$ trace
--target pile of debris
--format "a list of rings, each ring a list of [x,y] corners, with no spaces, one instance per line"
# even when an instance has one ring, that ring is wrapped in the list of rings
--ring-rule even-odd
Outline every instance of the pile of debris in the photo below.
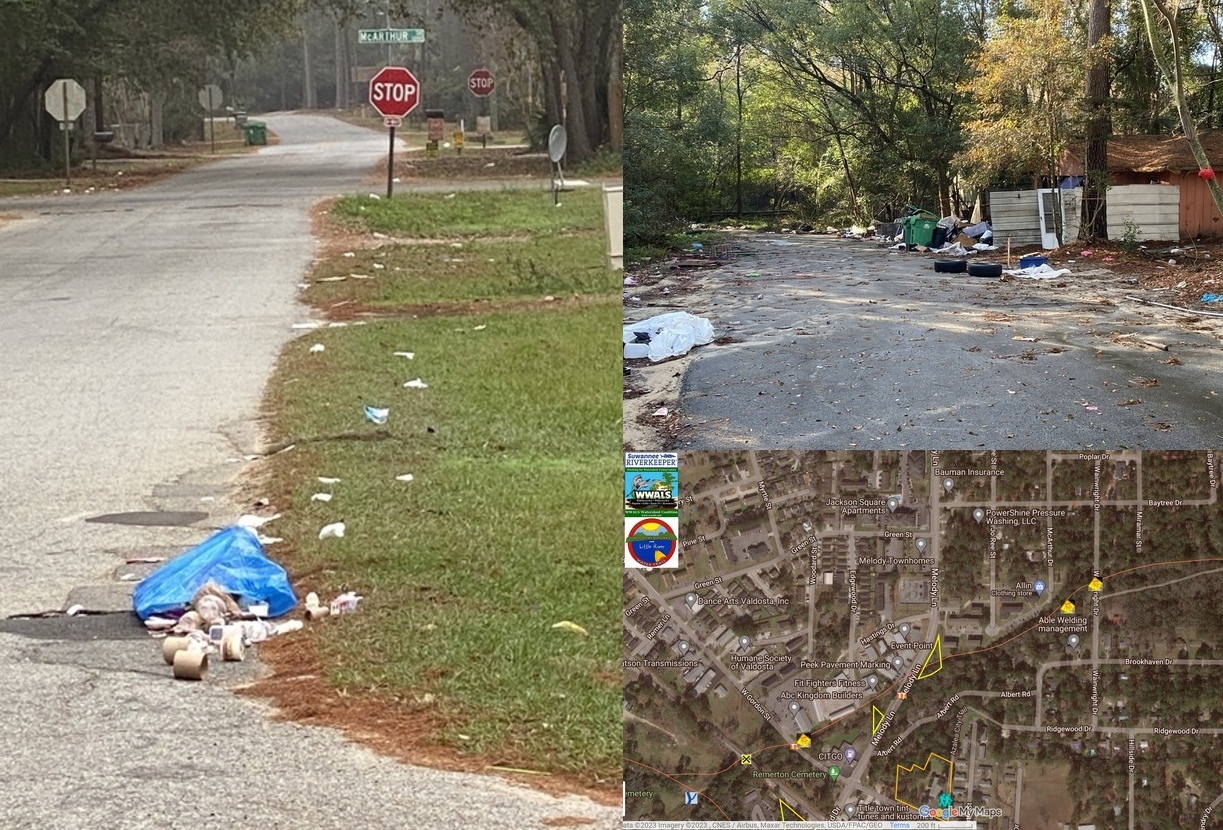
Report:
[[[303,628],[302,620],[275,620],[290,613],[298,604],[283,568],[266,557],[254,528],[238,525],[224,529],[152,573],[138,585],[133,595],[133,608],[153,636],[162,640],[162,657],[177,679],[201,680],[208,669],[209,657],[219,654],[224,661],[243,661],[249,646]],[[306,598],[306,617],[311,620],[354,611],[361,597],[351,592],[339,596],[328,606],[321,606],[315,593]]]

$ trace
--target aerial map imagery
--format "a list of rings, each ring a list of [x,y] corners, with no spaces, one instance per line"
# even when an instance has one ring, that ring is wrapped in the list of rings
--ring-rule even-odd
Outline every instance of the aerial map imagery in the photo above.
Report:
[[[988,828],[992,830],[1119,830],[1223,827],[1223,524],[1218,497],[1219,455],[1212,451],[771,451],[721,450],[626,458],[626,539],[623,622],[624,812],[625,828]]]

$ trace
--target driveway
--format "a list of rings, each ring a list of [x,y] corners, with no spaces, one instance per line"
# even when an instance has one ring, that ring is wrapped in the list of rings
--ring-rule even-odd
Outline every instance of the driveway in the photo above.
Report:
[[[1223,367],[1218,320],[1164,311],[1125,299],[1138,291],[1121,276],[1072,264],[1073,274],[1057,281],[999,280],[933,273],[931,258],[826,236],[739,234],[736,253],[720,268],[667,272],[627,291],[626,322],[681,309],[711,319],[719,342],[698,348],[685,360],[640,368],[641,404],[626,404],[626,422],[649,421],[656,406],[680,407],[675,444],[679,449],[749,448],[1170,448],[1205,447],[1223,433],[1219,375]],[[1141,344],[1144,339],[1168,346],[1168,351]]]
[[[238,516],[234,485],[259,441],[259,407],[264,384],[295,320],[307,313],[294,299],[313,252],[308,210],[319,198],[359,189],[386,148],[384,135],[318,115],[277,114],[266,118],[281,144],[202,166],[144,189],[89,195],[0,201],[0,211],[20,217],[0,226],[0,349],[6,376],[0,400],[0,458],[4,459],[0,525],[0,617],[60,608],[74,601],[96,610],[128,609],[130,558],[173,554]],[[0,620],[0,777],[7,791],[0,826],[45,828],[542,827],[544,819],[580,815],[610,828],[618,812],[577,797],[557,799],[497,779],[411,767],[371,754],[329,730],[272,722],[264,705],[234,696],[224,687],[250,682],[259,665],[224,666],[199,685],[172,681],[155,644],[123,614],[51,620]],[[85,521],[99,515],[155,511],[153,517],[119,517],[122,523]]]

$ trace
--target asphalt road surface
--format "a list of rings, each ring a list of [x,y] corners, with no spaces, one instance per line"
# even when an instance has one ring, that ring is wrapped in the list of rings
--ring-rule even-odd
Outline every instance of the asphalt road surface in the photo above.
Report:
[[[144,189],[116,193],[0,201],[0,213],[21,217],[0,225],[0,349],[6,366],[0,404],[0,585],[0,617],[66,607],[72,601],[100,610],[128,608],[125,557],[178,552],[239,515],[232,486],[258,440],[257,414],[263,385],[294,321],[308,316],[294,299],[313,252],[308,210],[318,198],[359,190],[386,148],[386,136],[316,115],[273,115],[266,120],[281,142],[254,154],[211,163]],[[257,665],[214,671],[203,684],[173,682],[155,643],[118,616],[49,621],[0,621],[0,775],[5,791],[0,827],[77,828],[321,828],[434,827],[531,828],[563,816],[594,818],[593,828],[618,826],[618,811],[574,796],[558,799],[496,779],[406,766],[352,745],[330,730],[272,722],[264,705],[232,695],[224,686],[249,680]],[[183,526],[149,527],[84,521],[102,514],[149,511],[202,511],[202,518],[181,517]]]
[[[1184,316],[1124,300],[1137,290],[1118,275],[1085,274],[1087,261],[1076,263],[1064,286],[1028,280],[1009,282],[933,273],[931,259],[831,237],[751,234],[738,237],[743,252],[721,268],[697,271],[687,283],[673,274],[626,304],[631,320],[680,309],[711,318],[721,344],[696,348],[685,372],[679,404],[687,418],[677,448],[974,448],[1202,448],[1223,433],[1223,382],[1218,320],[1178,323]],[[1172,347],[1168,352],[1145,347],[1118,334],[1154,338]]]

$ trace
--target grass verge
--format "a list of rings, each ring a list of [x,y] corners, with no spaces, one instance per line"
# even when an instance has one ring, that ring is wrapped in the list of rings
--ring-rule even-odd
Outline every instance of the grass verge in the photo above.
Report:
[[[370,231],[445,236],[478,215],[483,234],[527,237],[504,245],[543,245],[556,267],[531,284],[529,292],[591,292],[579,305],[532,305],[488,313],[398,317],[311,333],[287,346],[267,398],[278,437],[299,439],[295,450],[273,457],[269,472],[285,512],[274,528],[287,542],[270,550],[296,576],[299,589],[326,593],[350,588],[366,596],[357,614],[312,627],[326,682],[346,696],[375,696],[400,710],[428,715],[434,742],[468,756],[570,776],[590,786],[616,778],[621,750],[618,572],[603,561],[619,540],[620,403],[616,374],[620,302],[613,279],[590,277],[602,268],[601,225],[597,190],[557,212],[546,206],[544,225],[523,201],[533,194],[464,192],[449,200],[405,196],[383,206],[364,200],[340,201],[336,212]],[[453,265],[444,291],[415,274],[394,286],[395,302],[418,303],[518,290],[510,274],[499,287],[497,270],[476,257]],[[382,245],[388,263],[455,250],[448,246]],[[360,282],[329,283],[317,303],[367,288]],[[364,405],[390,408],[389,422],[380,428],[363,420]],[[317,540],[321,525],[342,519],[348,527],[343,539]],[[337,256],[318,269],[353,267],[354,259]],[[565,619],[585,628],[590,636],[551,626]],[[406,380],[421,377],[428,388],[403,388]],[[361,203],[378,207],[378,213],[350,210]],[[331,501],[313,500],[317,492],[331,492]],[[332,485],[319,484],[318,476],[340,478]]]

